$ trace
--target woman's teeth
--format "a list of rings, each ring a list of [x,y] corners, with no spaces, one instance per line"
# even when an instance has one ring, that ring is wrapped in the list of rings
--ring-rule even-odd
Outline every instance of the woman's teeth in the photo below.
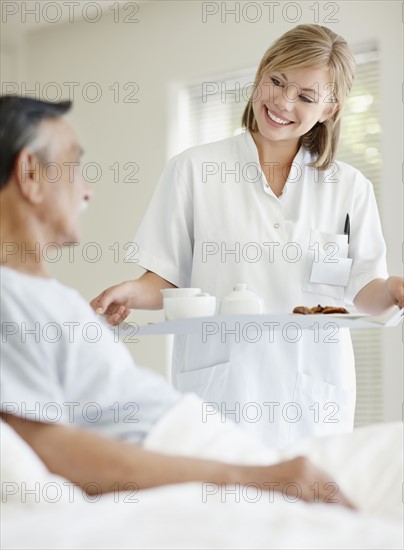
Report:
[[[279,118],[274,115],[268,110],[267,109],[268,116],[270,119],[278,123],[278,124],[282,124],[285,125],[290,123],[291,121],[284,120]]]

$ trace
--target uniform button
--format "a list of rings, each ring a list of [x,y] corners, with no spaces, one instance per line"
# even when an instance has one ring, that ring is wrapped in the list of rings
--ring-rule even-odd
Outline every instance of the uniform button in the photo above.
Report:
[[[281,226],[280,225],[279,223],[275,223],[274,226],[275,229],[277,229]]]

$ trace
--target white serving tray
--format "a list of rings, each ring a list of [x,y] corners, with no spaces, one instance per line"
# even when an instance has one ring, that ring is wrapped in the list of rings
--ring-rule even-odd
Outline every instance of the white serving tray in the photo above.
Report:
[[[238,323],[242,327],[258,325],[262,331],[269,330],[284,330],[287,324],[292,329],[294,324],[297,329],[305,330],[322,329],[326,330],[334,327],[356,329],[365,329],[393,327],[399,324],[403,320],[404,308],[380,317],[360,314],[314,314],[310,315],[290,314],[234,315],[219,315],[152,323],[138,327],[135,323],[123,323],[119,328],[119,337],[131,336],[181,334],[196,334],[211,333],[216,330],[231,330]]]

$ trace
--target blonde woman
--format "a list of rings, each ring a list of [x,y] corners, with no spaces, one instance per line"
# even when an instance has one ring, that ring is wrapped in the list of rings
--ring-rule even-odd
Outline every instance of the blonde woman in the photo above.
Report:
[[[258,68],[252,96],[243,114],[244,134],[190,149],[171,159],[161,177],[152,201],[135,238],[139,251],[139,263],[147,272],[137,280],[124,282],[108,289],[92,301],[93,308],[107,315],[110,322],[116,324],[125,319],[132,308],[153,309],[162,307],[161,288],[198,286],[221,300],[237,282],[245,283],[264,299],[266,313],[290,313],[297,304],[340,306],[353,303],[362,312],[377,314],[395,305],[404,306],[403,278],[388,276],[385,257],[386,251],[372,185],[357,169],[335,160],[342,109],[354,79],[355,61],[346,41],[327,28],[316,25],[299,25],[279,38],[266,52]],[[260,332],[259,323],[243,327],[229,323],[220,326],[216,334],[187,336],[176,339],[173,357],[173,383],[182,392],[197,392],[210,405],[205,411],[223,413],[273,446],[283,447],[302,437],[346,432],[352,429],[355,405],[355,378],[354,359],[349,331],[330,325],[327,330],[299,330],[298,323],[277,331],[273,325]]]

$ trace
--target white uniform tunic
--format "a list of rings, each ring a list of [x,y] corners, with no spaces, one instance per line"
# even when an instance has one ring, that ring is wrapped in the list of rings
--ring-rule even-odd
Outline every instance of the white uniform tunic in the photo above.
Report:
[[[251,134],[247,132],[235,137],[190,149],[170,160],[160,179],[149,207],[135,238],[139,251],[139,264],[179,287],[199,287],[221,300],[236,283],[248,283],[248,288],[264,298],[266,313],[291,313],[296,305],[343,305],[351,302],[361,288],[374,279],[387,277],[384,242],[372,185],[359,171],[342,162],[336,162],[324,173],[307,166],[313,159],[302,146],[295,158],[282,195],[278,198],[268,186],[259,164],[258,153]],[[355,404],[355,381],[354,360],[349,330],[332,328],[321,332],[290,327],[286,333],[279,331],[261,332],[251,325],[247,333],[229,323],[214,336],[198,335],[176,338],[173,357],[173,383],[181,391],[194,391],[211,404],[209,411],[218,410],[258,435],[268,444],[282,447],[301,437],[329,434],[352,430]],[[344,232],[346,214],[350,216],[350,243]]]

